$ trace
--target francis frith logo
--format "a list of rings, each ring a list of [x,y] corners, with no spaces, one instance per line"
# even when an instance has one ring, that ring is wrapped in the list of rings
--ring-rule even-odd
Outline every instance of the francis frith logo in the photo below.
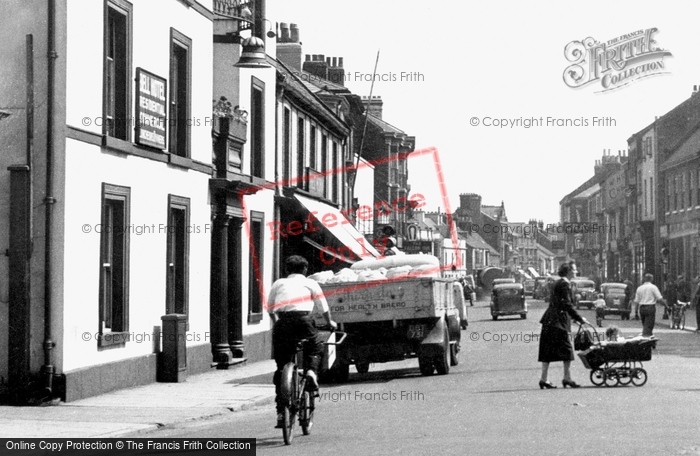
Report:
[[[654,37],[658,31],[657,27],[643,30],[639,30],[602,42],[590,37],[580,41],[573,41],[566,45],[564,51],[566,59],[572,64],[565,69],[563,76],[564,81],[570,88],[580,88],[599,81],[602,88],[601,92],[606,92],[624,87],[637,80],[651,76],[663,74],[668,74],[663,57],[672,56],[671,52],[658,47]]]

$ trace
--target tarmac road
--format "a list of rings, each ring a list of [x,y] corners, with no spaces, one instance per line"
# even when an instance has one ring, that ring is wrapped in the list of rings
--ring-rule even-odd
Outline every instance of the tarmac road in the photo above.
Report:
[[[700,336],[694,332],[671,330],[659,311],[656,334],[660,341],[651,361],[644,364],[649,376],[645,386],[594,387],[589,380],[589,372],[578,359],[573,362],[572,376],[584,387],[574,390],[561,388],[561,363],[552,364],[549,379],[560,387],[555,390],[540,390],[537,385],[541,369],[537,359],[539,319],[546,305],[540,301],[530,301],[530,312],[526,321],[515,317],[492,321],[486,301],[469,308],[469,329],[462,331],[461,363],[446,376],[420,377],[416,360],[374,365],[366,375],[352,373],[348,384],[323,386],[311,436],[302,436],[299,430],[291,447],[283,444],[281,430],[274,429],[274,405],[170,426],[134,437],[256,437],[258,454],[419,455],[435,454],[504,455],[554,454],[657,455],[700,454],[699,422],[700,418]],[[608,317],[603,324],[616,324],[628,338],[642,331],[639,321],[620,321],[619,317]],[[245,379],[249,384],[270,383],[271,374]],[[581,310],[589,321],[596,321],[592,311]]]

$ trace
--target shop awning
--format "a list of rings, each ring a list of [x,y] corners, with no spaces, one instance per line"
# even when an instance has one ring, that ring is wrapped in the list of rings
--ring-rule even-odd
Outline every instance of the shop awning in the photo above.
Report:
[[[324,203],[295,193],[294,197],[318,220],[314,223],[322,226],[330,232],[339,242],[352,250],[352,252],[360,258],[379,257],[380,253],[376,249],[370,242],[366,241],[364,237],[347,219],[338,209],[333,206]]]
[[[528,271],[531,273],[534,278],[540,277],[540,276],[533,267],[528,267]]]
[[[532,279],[532,278],[528,273],[521,269],[518,270],[518,271],[524,278],[528,279]]]

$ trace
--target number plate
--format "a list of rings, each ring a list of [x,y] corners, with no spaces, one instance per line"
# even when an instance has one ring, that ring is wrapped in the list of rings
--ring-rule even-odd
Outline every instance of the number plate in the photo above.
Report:
[[[408,332],[407,337],[411,339],[421,339],[425,337],[425,333],[426,329],[425,325],[421,324],[412,324],[408,326]]]

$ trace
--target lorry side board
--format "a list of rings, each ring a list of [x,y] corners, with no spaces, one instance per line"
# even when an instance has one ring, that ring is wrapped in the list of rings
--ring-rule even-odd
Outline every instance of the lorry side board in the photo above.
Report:
[[[439,317],[446,314],[458,314],[453,297],[452,280],[432,278],[417,278],[413,277],[387,281],[320,284],[329,305],[333,319],[339,323],[347,323]]]

